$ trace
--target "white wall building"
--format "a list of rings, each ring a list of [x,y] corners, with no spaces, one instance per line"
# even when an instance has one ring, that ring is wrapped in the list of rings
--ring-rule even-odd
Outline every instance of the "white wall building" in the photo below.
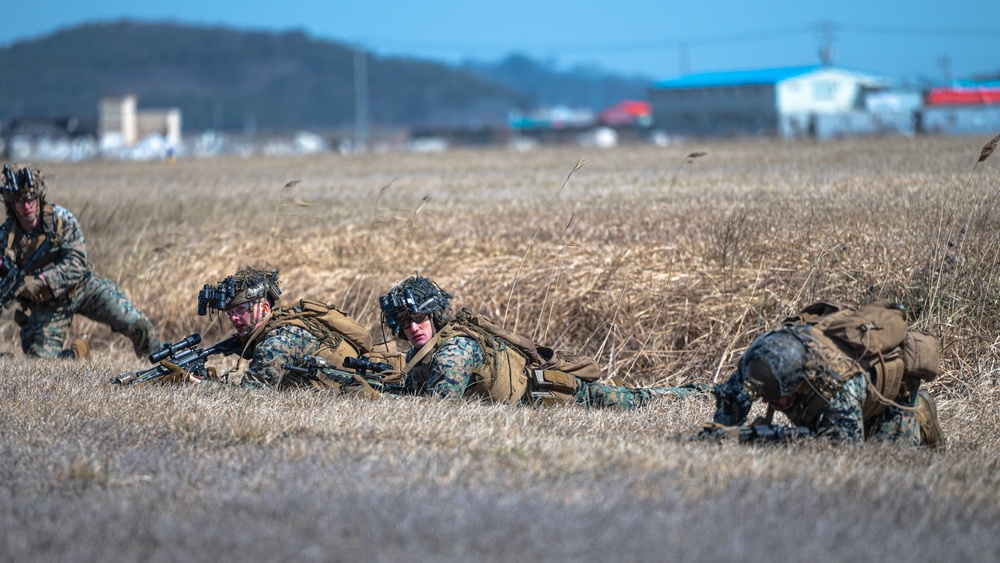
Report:
[[[815,65],[758,70],[694,74],[654,83],[650,91],[654,128],[671,135],[712,136],[776,136],[784,138],[830,136],[831,132],[822,130],[825,123],[852,123],[864,117],[866,94],[888,88],[887,82],[876,75],[825,65]],[[832,115],[843,119],[830,120]]]
[[[101,146],[106,148],[129,147],[153,135],[162,138],[168,146],[177,147],[181,141],[181,131],[182,121],[180,108],[148,109],[138,110],[136,96],[131,95],[103,97],[99,102],[98,137]]]

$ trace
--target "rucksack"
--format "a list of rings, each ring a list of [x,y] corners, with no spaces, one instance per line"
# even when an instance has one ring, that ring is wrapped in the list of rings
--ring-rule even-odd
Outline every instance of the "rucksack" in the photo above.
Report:
[[[544,403],[564,402],[572,399],[580,380],[590,382],[599,380],[601,376],[600,368],[596,361],[587,356],[557,351],[549,347],[537,345],[531,338],[510,331],[495,324],[485,316],[473,313],[463,308],[456,316],[456,320],[460,323],[481,328],[486,332],[507,342],[527,359],[526,369],[530,372],[526,389],[533,401]]]
[[[372,338],[366,329],[337,308],[318,301],[302,299],[296,307],[275,309],[267,325],[268,331],[284,326],[294,326],[304,329],[319,339],[322,347],[315,354],[326,360],[336,367],[341,368],[346,357],[369,356],[373,354]],[[313,385],[321,388],[329,383],[324,378],[319,378]],[[386,359],[376,354],[378,362]]]
[[[868,399],[863,407],[863,417],[867,418],[882,413],[899,393],[904,377],[913,377],[929,381],[938,375],[940,366],[938,340],[929,334],[908,330],[904,311],[900,305],[887,300],[879,300],[854,310],[825,302],[817,302],[805,308],[796,316],[786,319],[784,325],[805,324],[811,327],[813,336],[829,361],[838,364],[845,379],[863,370],[869,373],[870,391]],[[857,367],[853,370],[848,366],[845,370],[843,360],[831,357],[836,354],[830,344]]]

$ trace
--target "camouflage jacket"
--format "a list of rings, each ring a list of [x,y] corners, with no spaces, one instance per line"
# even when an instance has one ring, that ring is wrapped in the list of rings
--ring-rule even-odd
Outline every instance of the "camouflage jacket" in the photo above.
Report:
[[[475,372],[483,367],[486,359],[483,349],[472,338],[459,336],[443,340],[432,353],[429,361],[425,361],[415,366],[406,374],[403,385],[406,392],[418,395],[432,396],[448,399],[460,399],[464,397]],[[414,357],[418,350],[412,348],[407,354],[407,362]]]
[[[863,372],[847,380],[841,389],[828,399],[825,408],[812,420],[790,420],[793,424],[806,427],[811,433],[828,438],[836,442],[859,443],[869,440],[919,443],[919,436],[914,415],[909,410],[890,407],[880,414],[865,420],[863,413],[863,407],[870,393],[868,382]],[[714,421],[727,426],[745,424],[750,408],[749,398],[743,389],[741,372],[737,369],[725,384],[717,386],[715,390],[717,405]],[[916,386],[911,390],[906,388],[895,400],[912,407],[916,401]]]
[[[50,250],[34,264],[42,266],[25,274],[42,275],[56,300],[65,300],[72,289],[92,276],[92,268],[87,259],[84,237],[78,221],[68,210],[59,206],[45,205],[42,209],[42,216],[39,227],[30,232],[23,231],[17,223],[12,213],[8,213],[7,219],[0,228],[0,240],[4,241],[6,254],[23,268],[40,244],[43,234],[53,242]]]
[[[301,327],[286,325],[270,330],[258,336],[251,346],[252,350],[251,360],[239,384],[243,387],[255,388],[272,387],[278,388],[299,386],[307,383],[298,381],[294,376],[288,374],[285,365],[303,365],[305,355],[316,355],[322,345],[321,339]]]

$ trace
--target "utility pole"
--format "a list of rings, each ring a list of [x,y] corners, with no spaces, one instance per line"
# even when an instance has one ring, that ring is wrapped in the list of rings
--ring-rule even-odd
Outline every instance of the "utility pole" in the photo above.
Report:
[[[367,65],[367,54],[361,45],[356,45],[354,53],[355,113],[355,150],[362,152],[367,151],[369,140],[369,109]]]
[[[687,42],[680,42],[678,46],[679,62],[679,75],[684,76],[690,73],[690,54]]]
[[[824,21],[819,24],[819,29],[821,36],[821,42],[819,52],[819,56],[822,64],[827,66],[832,64],[835,57],[833,46],[835,26],[831,21]]]
[[[952,61],[949,55],[945,54],[940,57],[939,62],[942,68],[944,79],[944,83],[947,85],[952,82]]]

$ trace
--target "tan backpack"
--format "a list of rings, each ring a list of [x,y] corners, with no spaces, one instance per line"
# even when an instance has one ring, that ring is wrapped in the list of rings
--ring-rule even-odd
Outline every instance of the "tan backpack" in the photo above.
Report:
[[[373,353],[372,338],[366,329],[334,306],[312,300],[302,299],[297,307],[275,309],[267,325],[266,332],[284,326],[294,326],[302,328],[318,338],[322,344],[316,355],[328,361],[332,365],[340,368],[347,357],[369,356]],[[323,377],[309,382],[312,386],[322,388],[339,386]],[[386,361],[381,356],[377,361]]]
[[[879,414],[898,396],[904,377],[914,377],[929,381],[938,376],[940,363],[938,339],[923,332],[908,331],[904,312],[901,306],[888,300],[880,300],[854,310],[846,309],[834,304],[818,302],[806,307],[799,315],[786,319],[786,324],[804,323],[810,325],[821,348],[826,348],[825,356],[836,364],[836,369],[846,379],[863,370],[871,374],[869,396],[863,407],[864,419]],[[831,342],[845,358],[856,364],[856,369],[845,368],[843,361],[834,357],[839,354],[823,342]]]
[[[552,348],[538,345],[530,338],[505,329],[491,322],[487,317],[462,309],[455,318],[460,322],[467,325],[479,327],[490,334],[503,340],[512,346],[526,358],[526,365],[529,376],[521,393],[528,392],[532,401],[545,404],[565,402],[573,399],[580,380],[587,381],[598,381],[601,377],[600,369],[596,361],[586,356],[557,351]]]

